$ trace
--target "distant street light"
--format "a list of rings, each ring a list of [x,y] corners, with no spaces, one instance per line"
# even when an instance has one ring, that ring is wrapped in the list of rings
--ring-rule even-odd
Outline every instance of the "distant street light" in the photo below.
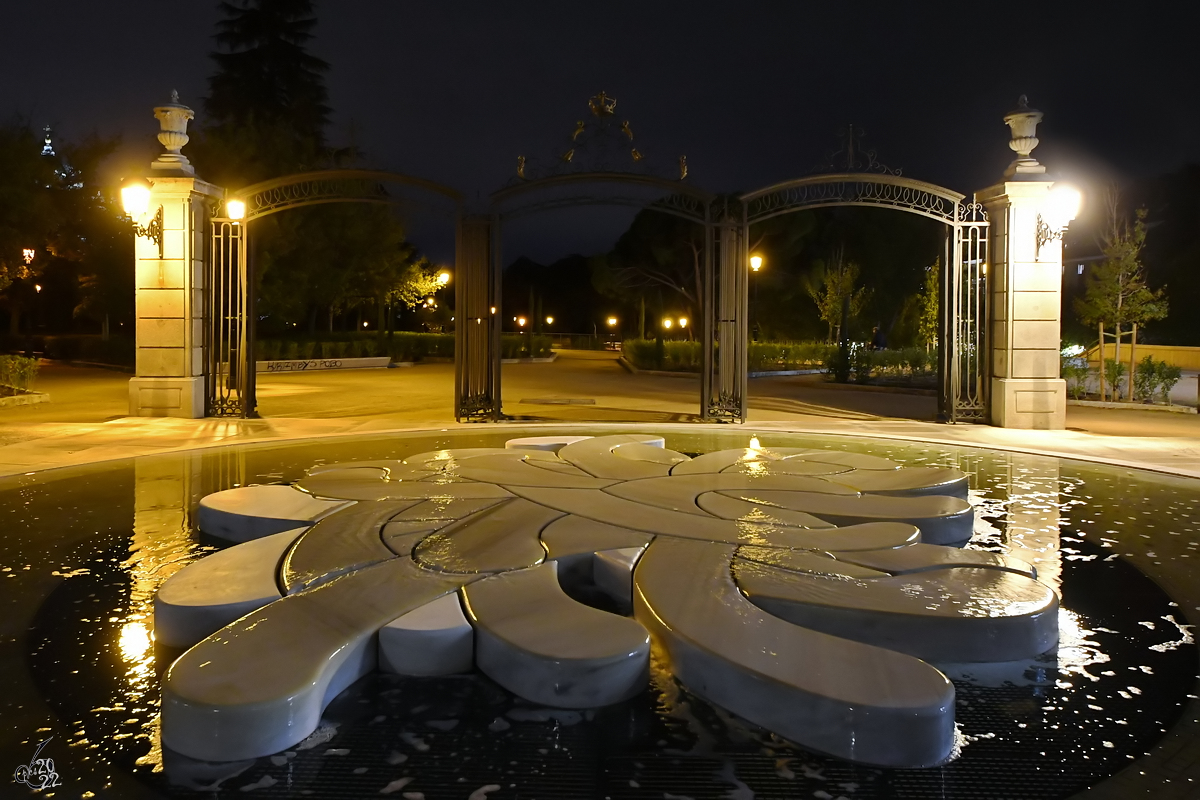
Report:
[[[617,325],[618,321],[616,317],[607,317],[607,324],[609,327],[613,327]]]
[[[437,275],[437,281],[439,285],[443,286],[447,285],[450,281],[451,276],[450,276],[449,272],[443,271]]]
[[[35,290],[38,294],[42,291],[43,287],[39,284],[35,284]]]
[[[662,324],[665,329],[669,329],[673,326],[673,321],[669,318],[663,318]]]
[[[546,324],[549,325],[553,324],[554,320],[554,316],[547,316],[545,319]]]
[[[679,326],[682,328],[686,328],[689,320],[685,317],[681,317],[679,320]]]
[[[25,265],[30,265],[36,254],[35,249],[31,248],[23,248],[22,252]]]
[[[516,319],[518,326],[523,328],[527,324],[527,319],[522,316]]]
[[[751,320],[751,329],[753,334],[753,338],[756,342],[758,338],[758,325],[756,319],[757,296],[758,290],[758,281],[757,276],[764,263],[764,260],[761,255],[755,254],[750,257],[749,262],[752,274],[753,288],[753,299],[750,316]]]

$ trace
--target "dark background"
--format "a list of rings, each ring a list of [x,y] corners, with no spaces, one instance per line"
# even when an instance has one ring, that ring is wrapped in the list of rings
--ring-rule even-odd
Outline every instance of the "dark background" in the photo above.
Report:
[[[686,153],[694,183],[713,191],[745,190],[803,174],[837,147],[837,128],[851,121],[864,128],[881,161],[909,175],[968,193],[997,181],[1011,156],[1002,119],[1023,92],[1046,115],[1036,155],[1056,173],[1086,188],[1156,174],[1200,158],[1200,95],[1190,88],[1196,68],[1192,45],[1197,13],[1184,3],[848,3],[778,2],[434,3],[327,0],[316,5],[320,21],[311,51],[333,65],[327,77],[334,114],[331,143],[358,143],[375,165],[440,180],[480,200],[514,174],[516,155],[549,156],[586,110],[586,99],[602,88],[619,100],[618,115],[632,122],[640,149],[669,163]],[[165,102],[172,87],[199,113],[210,71],[215,2],[79,2],[3,3],[0,31],[0,111],[51,125],[68,139],[94,131],[124,135],[123,157],[113,162],[114,177],[141,170],[157,149],[152,106]],[[548,261],[568,253],[601,251],[627,225],[628,215],[582,211],[510,235],[504,252]],[[448,255],[445,235],[414,229],[421,245],[439,258]]]

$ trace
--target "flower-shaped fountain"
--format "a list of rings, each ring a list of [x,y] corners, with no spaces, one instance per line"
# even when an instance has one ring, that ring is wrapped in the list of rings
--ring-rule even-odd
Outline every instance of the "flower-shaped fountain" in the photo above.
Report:
[[[163,682],[162,735],[165,746],[198,760],[223,761],[275,754],[310,735],[329,701],[353,682],[376,668],[407,675],[440,675],[477,669],[519,697],[544,705],[582,709],[621,702],[646,689],[652,644],[687,689],[804,747],[861,763],[916,768],[943,763],[954,747],[954,686],[934,664],[1013,661],[1043,653],[1057,643],[1057,598],[1024,561],[966,548],[975,521],[962,471],[938,467],[906,467],[876,456],[825,450],[752,447],[690,456],[667,449],[659,436],[539,437],[509,441],[508,447],[441,450],[397,460],[317,466],[295,485],[245,487],[212,494],[201,502],[200,529],[242,543],[206,557],[169,578],[155,598],[155,636],[166,645],[190,648],[172,665]],[[602,592],[605,609],[578,601],[584,587]]]

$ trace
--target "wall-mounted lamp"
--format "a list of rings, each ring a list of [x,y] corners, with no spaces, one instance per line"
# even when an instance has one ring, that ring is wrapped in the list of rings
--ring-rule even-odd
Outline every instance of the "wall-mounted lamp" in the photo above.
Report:
[[[151,190],[148,183],[141,179],[133,179],[126,182],[120,190],[123,209],[133,222],[136,235],[150,239],[158,245],[160,260],[163,256],[163,206],[159,206],[150,222],[144,226],[140,222],[148,212],[151,198]]]
[[[240,221],[245,218],[246,206],[244,201],[237,199],[231,199],[226,201],[225,206],[226,217],[231,220],[236,221]]]
[[[752,255],[749,260],[751,270],[756,273],[760,270],[763,264],[763,258],[759,255]]]
[[[1065,184],[1055,186],[1049,193],[1042,211],[1037,218],[1036,246],[1035,261],[1040,259],[1040,249],[1051,241],[1061,240],[1069,224],[1078,214],[1082,201],[1081,193],[1075,188]]]

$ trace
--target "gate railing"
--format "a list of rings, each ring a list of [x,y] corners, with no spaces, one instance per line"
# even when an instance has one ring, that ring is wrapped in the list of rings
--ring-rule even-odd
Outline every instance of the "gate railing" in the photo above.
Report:
[[[205,306],[204,352],[205,364],[205,408],[207,416],[248,418],[255,415],[255,387],[252,278],[250,274],[247,243],[247,227],[243,222],[224,218],[212,218],[210,248],[203,290]]]
[[[943,275],[943,332],[942,409],[948,422],[985,422],[988,414],[989,347],[987,341],[988,307],[987,277],[989,226],[987,215],[980,203],[960,203],[952,229],[953,243],[948,266]]]

